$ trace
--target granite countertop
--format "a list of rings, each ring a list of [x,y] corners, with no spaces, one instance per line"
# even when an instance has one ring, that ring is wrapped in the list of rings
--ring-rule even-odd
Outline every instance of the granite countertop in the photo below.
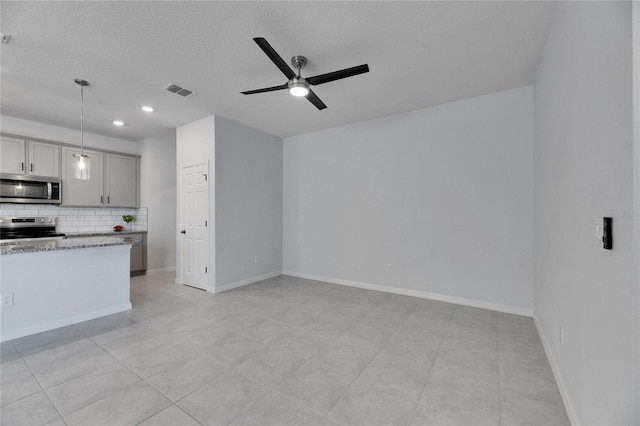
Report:
[[[67,239],[48,240],[36,241],[29,241],[13,243],[6,243],[0,244],[0,255],[40,252],[88,248],[103,247],[125,245],[131,245],[132,241],[126,241],[122,238],[106,237],[100,237],[75,238]]]
[[[144,234],[148,232],[145,230],[124,230],[119,232],[113,231],[89,232],[66,232],[65,235],[68,238],[82,237],[105,236],[116,236],[126,234]]]

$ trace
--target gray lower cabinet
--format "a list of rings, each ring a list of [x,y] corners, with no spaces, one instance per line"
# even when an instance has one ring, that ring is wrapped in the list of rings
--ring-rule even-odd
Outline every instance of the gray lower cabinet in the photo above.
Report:
[[[130,275],[140,275],[145,273],[146,269],[146,234],[129,234],[121,236],[125,239],[132,242],[130,261]]]

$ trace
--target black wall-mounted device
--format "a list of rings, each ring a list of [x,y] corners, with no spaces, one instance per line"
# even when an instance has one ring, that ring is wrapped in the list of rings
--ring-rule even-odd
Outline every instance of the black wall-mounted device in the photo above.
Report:
[[[610,217],[604,217],[603,220],[603,248],[611,250],[612,248],[612,218]]]

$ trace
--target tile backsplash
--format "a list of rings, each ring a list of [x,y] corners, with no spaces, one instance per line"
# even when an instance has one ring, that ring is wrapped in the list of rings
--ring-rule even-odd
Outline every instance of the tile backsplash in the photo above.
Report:
[[[134,215],[134,220],[131,225],[134,230],[147,231],[148,227],[148,211],[147,207],[137,208],[97,208],[65,207],[57,205],[30,205],[22,204],[0,203],[0,216],[7,216],[24,217],[41,216],[58,217],[57,231],[63,233],[86,232],[105,232],[112,231],[115,225],[125,226],[122,216],[126,214]]]

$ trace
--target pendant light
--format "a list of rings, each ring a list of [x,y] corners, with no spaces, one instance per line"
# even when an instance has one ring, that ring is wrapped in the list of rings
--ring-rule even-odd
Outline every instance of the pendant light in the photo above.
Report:
[[[81,150],[80,155],[74,154],[73,157],[76,158],[76,164],[75,177],[76,179],[87,180],[90,178],[90,157],[84,154],[84,135],[83,131],[84,111],[84,102],[83,91],[84,87],[89,86],[89,83],[87,81],[80,79],[74,79],[76,84],[80,85],[81,89]]]

